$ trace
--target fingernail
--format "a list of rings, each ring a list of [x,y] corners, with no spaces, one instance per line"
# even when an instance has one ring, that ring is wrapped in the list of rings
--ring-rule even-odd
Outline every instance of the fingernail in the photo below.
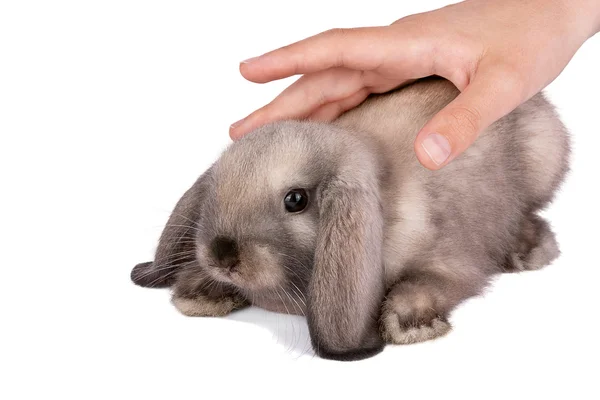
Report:
[[[230,129],[235,129],[242,125],[245,120],[245,118],[242,119],[230,125]]]
[[[422,145],[423,148],[432,161],[437,165],[441,165],[447,160],[450,155],[451,151],[451,147],[449,141],[443,135],[436,133],[431,133],[423,140]]]
[[[248,59],[247,59],[243,61],[240,62],[243,64],[247,64],[252,62],[256,60],[257,59],[259,58],[257,57],[253,57]]]

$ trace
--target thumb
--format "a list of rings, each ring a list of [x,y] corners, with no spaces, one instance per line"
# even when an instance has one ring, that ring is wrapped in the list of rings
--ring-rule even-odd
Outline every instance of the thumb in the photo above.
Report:
[[[524,92],[524,85],[513,75],[502,72],[485,72],[481,71],[456,99],[435,115],[420,131],[415,142],[415,149],[418,158],[422,165],[429,169],[434,170],[442,168],[467,149],[487,127],[519,106],[526,98]]]

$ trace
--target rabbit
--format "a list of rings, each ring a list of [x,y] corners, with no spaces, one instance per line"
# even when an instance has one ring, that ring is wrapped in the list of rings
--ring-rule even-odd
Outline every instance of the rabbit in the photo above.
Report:
[[[378,354],[386,344],[409,344],[437,338],[450,330],[449,314],[464,300],[482,294],[492,277],[498,273],[540,269],[559,256],[558,244],[548,223],[536,214],[551,202],[569,170],[570,137],[544,93],[539,93],[485,130],[470,148],[441,170],[431,172],[419,163],[414,152],[414,138],[422,126],[460,93],[450,81],[431,76],[385,94],[372,94],[365,102],[329,123],[309,121],[283,121],[267,124],[228,146],[217,161],[208,168],[177,203],[161,235],[153,262],[139,264],[131,271],[132,282],[145,287],[172,287],[172,302],[181,313],[191,316],[222,316],[250,304],[277,312],[306,315],[312,346],[318,357],[337,360],[359,360]]]

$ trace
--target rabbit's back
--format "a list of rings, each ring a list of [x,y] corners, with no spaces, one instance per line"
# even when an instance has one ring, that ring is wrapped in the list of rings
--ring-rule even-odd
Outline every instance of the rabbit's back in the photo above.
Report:
[[[434,78],[421,81],[388,94],[374,96],[357,108],[343,115],[336,123],[357,132],[375,138],[380,144],[383,168],[391,171],[383,189],[386,226],[385,262],[389,282],[395,281],[400,271],[425,259],[432,263],[454,256],[453,252],[469,251],[473,255],[481,254],[480,263],[474,268],[486,274],[496,272],[505,258],[519,243],[521,231],[530,214],[548,204],[565,175],[568,167],[569,145],[568,135],[552,106],[542,94],[538,94],[511,113],[490,126],[464,154],[439,171],[429,171],[420,165],[414,153],[414,141],[419,130],[425,123],[460,93],[449,81]]]

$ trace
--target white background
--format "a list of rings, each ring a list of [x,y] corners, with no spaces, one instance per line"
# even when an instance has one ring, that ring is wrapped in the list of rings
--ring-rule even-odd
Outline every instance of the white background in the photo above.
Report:
[[[159,233],[177,199],[229,142],[227,126],[273,98],[290,80],[264,85],[249,84],[239,75],[237,62],[329,28],[387,24],[405,15],[442,6],[446,1],[393,2],[259,1],[243,2],[157,1],[6,1],[0,4],[0,285],[0,397],[4,399],[37,398],[85,399],[218,398],[340,398],[357,396],[403,398],[548,398],[597,399],[600,354],[598,320],[600,264],[598,260],[600,213],[598,206],[599,147],[600,36],[588,41],[548,92],[574,136],[575,150],[572,172],[559,197],[547,213],[563,250],[562,258],[543,271],[500,277],[485,296],[467,302],[453,314],[454,331],[444,338],[417,346],[390,347],[374,358],[354,363],[329,362],[312,356],[303,319],[249,309],[223,319],[184,318],[170,305],[167,291],[137,288],[128,280],[131,266],[151,259]]]

